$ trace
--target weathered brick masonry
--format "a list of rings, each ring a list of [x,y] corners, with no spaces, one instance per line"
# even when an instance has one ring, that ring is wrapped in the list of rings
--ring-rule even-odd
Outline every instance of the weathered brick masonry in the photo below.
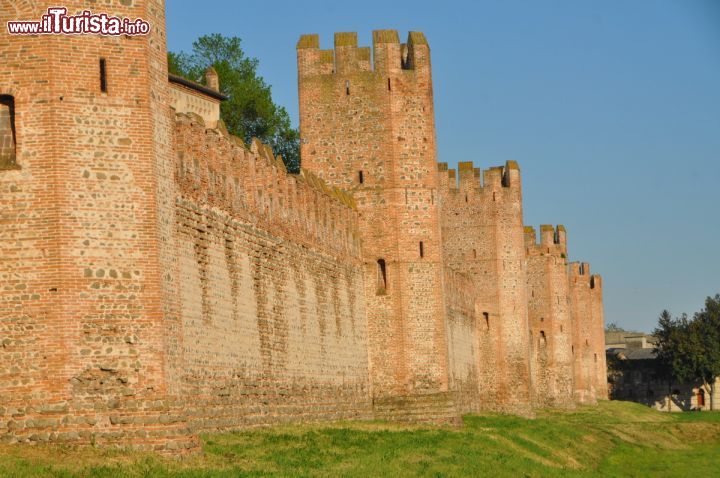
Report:
[[[167,104],[167,76],[163,1],[117,2],[105,6],[112,15],[147,18],[154,26],[150,35],[139,38],[84,36],[9,36],[4,29],[0,42],[0,92],[14,98],[17,168],[0,172],[0,198],[2,221],[0,232],[0,331],[3,343],[0,353],[0,429],[7,440],[63,440],[104,443],[134,443],[149,447],[194,448],[198,443],[179,416],[182,405],[168,395],[168,373],[177,350],[172,347],[178,310],[172,272],[174,260],[174,166],[172,150],[172,119]],[[50,5],[46,2],[0,1],[0,21],[38,18]],[[100,90],[99,59],[108,61],[107,93]],[[65,2],[71,12],[96,7],[95,2]]]
[[[568,278],[566,232],[564,226],[541,225],[540,230],[540,241],[538,245],[535,229],[531,227],[525,227],[526,250],[528,263],[528,308],[534,366],[537,376],[537,406],[570,406],[574,401],[573,380],[572,324],[569,306],[570,300]]]
[[[286,173],[282,161],[273,157],[268,148],[255,141],[248,151],[238,139],[216,130],[206,129],[199,117],[180,115],[176,127],[177,178],[180,191],[176,204],[183,341],[181,395],[188,398],[188,421],[194,430],[212,430],[284,420],[371,417],[362,274],[359,256],[358,218],[350,195],[328,188],[308,171],[296,177]]]
[[[374,397],[421,395],[448,392],[448,347],[443,285],[443,264],[436,175],[432,173],[435,163],[435,134],[428,45],[423,34],[410,34],[403,63],[401,46],[396,31],[376,31],[373,35],[375,53],[373,66],[369,48],[358,48],[356,33],[338,33],[335,37],[335,50],[320,51],[318,35],[303,36],[298,43],[299,88],[303,165],[331,184],[350,190],[357,200],[363,249],[371,376]]]
[[[482,172],[483,181],[481,185],[481,171],[468,162],[460,162],[459,167],[459,180],[455,170],[447,168],[445,162],[439,165],[440,186],[439,195],[443,209],[443,245],[447,266],[470,277],[476,286],[475,299],[480,320],[479,354],[480,388],[478,395],[481,408],[529,414],[533,398],[526,293],[526,265],[525,252],[521,242],[523,238],[520,180],[519,170],[515,162],[508,162],[505,167],[492,168]]]
[[[570,264],[569,286],[572,322],[573,326],[573,346],[572,344],[575,393],[577,400],[583,403],[592,403],[599,399],[607,398],[608,391],[604,341],[604,325],[602,301],[602,283],[600,275],[590,275],[590,264],[574,262]]]
[[[460,163],[458,173],[437,162],[429,46],[424,36],[414,31],[403,44],[394,30],[375,31],[372,49],[358,47],[356,34],[338,33],[333,50],[320,50],[317,35],[303,35],[298,44],[298,57],[303,173],[292,176],[266,146],[256,141],[249,145],[228,134],[217,117],[217,80],[210,71],[207,88],[168,81],[163,1],[124,0],[102,3],[107,14],[150,20],[153,32],[145,37],[53,36],[0,36],[0,73],[0,438],[7,442],[40,441],[117,444],[177,452],[197,449],[197,433],[294,420],[365,418],[454,421],[466,411],[493,410],[531,414],[533,407],[591,402],[606,396],[601,279],[584,264],[567,264],[565,230],[542,227],[540,243],[523,225],[520,171],[514,162],[482,172],[470,163]],[[38,19],[52,2],[0,0],[0,22]],[[93,0],[64,2],[71,13],[100,8]],[[101,59],[107,76],[101,82]]]

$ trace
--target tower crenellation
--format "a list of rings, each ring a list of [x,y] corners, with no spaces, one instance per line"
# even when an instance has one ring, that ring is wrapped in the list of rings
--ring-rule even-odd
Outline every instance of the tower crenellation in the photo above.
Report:
[[[402,74],[430,75],[429,45],[422,32],[409,32],[406,43],[400,43],[399,36],[396,30],[375,30],[372,34],[372,47],[358,47],[358,36],[356,32],[340,32],[334,34],[334,48],[330,50],[320,50],[320,37],[316,34],[302,35],[297,43],[299,76],[302,77],[318,75],[335,75],[340,76],[363,71],[372,72],[385,79]]]
[[[535,228],[531,226],[525,226],[525,242],[528,255],[539,254],[537,255],[550,254],[558,256],[564,259],[567,258],[567,236],[565,227],[561,225],[554,226],[550,225],[541,225],[539,229],[540,233],[538,243],[538,237]]]
[[[448,168],[448,164],[442,162],[437,164],[439,191],[444,194],[455,194],[447,200],[460,198],[467,203],[471,199],[480,200],[489,195],[492,199],[492,192],[501,192],[507,188],[506,194],[517,195],[520,191],[521,181],[519,167],[516,161],[507,161],[504,166],[495,166],[484,170],[474,167],[473,162],[459,162],[457,170],[453,168]],[[469,194],[466,202],[464,194]],[[499,200],[496,193],[495,201]]]

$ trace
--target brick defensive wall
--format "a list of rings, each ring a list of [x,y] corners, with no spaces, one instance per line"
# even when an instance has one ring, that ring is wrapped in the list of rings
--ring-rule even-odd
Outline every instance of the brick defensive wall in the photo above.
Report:
[[[297,45],[302,172],[290,175],[268,146],[254,139],[249,146],[226,131],[218,109],[224,98],[216,71],[209,69],[203,85],[168,74],[164,1],[135,0],[103,3],[105,14],[149,20],[152,30],[146,36],[0,35],[0,314],[0,440],[7,443],[50,442],[127,446],[176,454],[198,451],[199,433],[286,422],[345,419],[385,419],[458,424],[461,414],[485,409],[531,416],[536,406],[568,407],[607,398],[603,341],[602,280],[584,263],[568,263],[564,227],[541,226],[539,244],[534,230],[523,225],[520,169],[514,161],[483,171],[463,161],[456,171],[437,161],[430,46],[422,33],[410,32],[403,44],[396,30],[373,31],[371,47],[359,47],[356,33],[336,33],[333,49],[321,49],[318,35],[302,35]],[[47,1],[0,0],[0,22],[37,19],[52,5]],[[100,8],[94,1],[65,1],[70,13]]]

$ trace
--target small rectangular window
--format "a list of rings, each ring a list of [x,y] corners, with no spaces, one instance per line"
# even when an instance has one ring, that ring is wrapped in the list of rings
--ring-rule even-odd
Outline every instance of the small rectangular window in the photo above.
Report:
[[[483,312],[483,316],[485,321],[486,326],[486,330],[487,328],[489,331],[490,326],[489,321],[489,313],[487,312]]]
[[[424,256],[424,244],[421,240],[419,243],[419,252],[420,258],[423,258]]]
[[[386,264],[384,259],[378,259],[377,262],[377,295],[385,295],[387,287],[387,275]]]
[[[358,179],[360,184],[363,184],[364,182],[364,178],[363,171],[359,171],[358,174]]]
[[[16,151],[15,128],[15,112],[14,97],[9,95],[0,95],[0,169],[16,169]]]
[[[100,84],[101,92],[107,93],[107,80],[106,63],[106,59],[100,58],[99,62],[100,78]]]
[[[348,80],[347,79],[345,83],[346,91],[346,95],[350,95],[350,81]]]

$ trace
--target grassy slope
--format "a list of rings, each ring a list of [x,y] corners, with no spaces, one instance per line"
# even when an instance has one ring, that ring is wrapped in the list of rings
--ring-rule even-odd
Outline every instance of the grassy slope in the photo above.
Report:
[[[120,477],[157,476],[195,477],[256,476],[271,474],[282,476],[553,476],[714,476],[720,464],[720,413],[664,414],[632,403],[606,402],[597,407],[583,408],[573,412],[544,411],[534,420],[498,415],[467,416],[463,429],[418,427],[379,423],[345,423],[291,426],[204,436],[204,454],[179,461],[131,452],[42,446],[0,446],[0,476]]]

